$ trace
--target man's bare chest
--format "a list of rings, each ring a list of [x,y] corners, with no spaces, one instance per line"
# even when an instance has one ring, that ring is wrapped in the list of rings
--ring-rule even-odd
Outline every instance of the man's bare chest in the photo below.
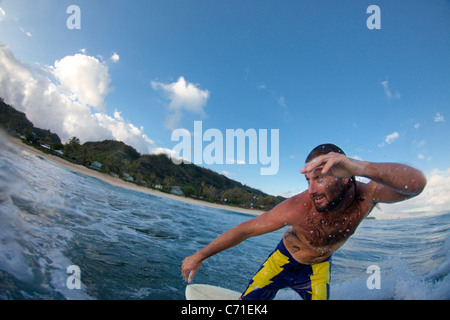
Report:
[[[367,210],[360,210],[363,209],[359,205],[355,205],[344,213],[338,215],[334,215],[313,211],[304,219],[303,223],[296,226],[293,226],[297,233],[301,234],[305,240],[307,245],[319,248],[341,245],[352,235],[353,235],[361,221],[364,219]]]

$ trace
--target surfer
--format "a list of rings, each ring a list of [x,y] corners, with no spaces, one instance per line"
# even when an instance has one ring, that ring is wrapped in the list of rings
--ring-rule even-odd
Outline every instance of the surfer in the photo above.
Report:
[[[181,268],[183,277],[190,283],[206,258],[237,245],[248,238],[264,234],[289,226],[279,244],[249,283],[241,298],[250,300],[273,299],[280,288],[291,287],[304,299],[329,299],[331,259],[333,252],[340,248],[353,233],[364,218],[368,216],[377,203],[394,203],[417,196],[422,192],[426,184],[426,178],[421,172],[409,166],[395,163],[375,163],[348,158],[342,149],[332,144],[323,144],[312,150],[300,172],[305,175],[309,189],[286,200],[270,211],[243,223],[227,231],[204,248],[184,260]],[[371,179],[367,182],[356,181],[356,176]]]

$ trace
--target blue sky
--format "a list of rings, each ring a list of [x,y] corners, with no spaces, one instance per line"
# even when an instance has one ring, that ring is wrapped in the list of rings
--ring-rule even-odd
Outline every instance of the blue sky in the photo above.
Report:
[[[205,166],[251,186],[272,194],[295,194],[306,188],[305,178],[299,173],[308,152],[318,144],[330,142],[341,146],[350,157],[377,162],[403,162],[422,169],[427,175],[448,179],[450,174],[450,1],[275,1],[197,1],[177,0],[151,1],[1,0],[0,5],[0,43],[2,47],[1,96],[29,115],[34,124],[48,127],[65,139],[73,135],[88,140],[114,137],[134,146],[140,151],[159,152],[172,149],[177,143],[170,140],[173,129],[184,128],[192,132],[195,120],[202,120],[204,130],[213,128],[225,133],[226,129],[279,129],[280,164],[278,175],[260,176],[260,165],[219,165]],[[69,30],[66,23],[71,14],[65,12],[70,5],[77,5],[81,11],[81,30]],[[368,30],[366,22],[371,15],[365,12],[373,4],[379,6],[381,14],[381,29]]]

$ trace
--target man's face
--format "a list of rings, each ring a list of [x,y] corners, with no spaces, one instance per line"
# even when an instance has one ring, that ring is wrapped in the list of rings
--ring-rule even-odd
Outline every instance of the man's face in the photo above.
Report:
[[[345,195],[346,187],[341,179],[326,175],[322,175],[321,172],[324,167],[320,166],[310,173],[305,174],[305,178],[307,179],[308,183],[308,191],[315,206],[317,211],[323,213],[335,209],[340,203]]]

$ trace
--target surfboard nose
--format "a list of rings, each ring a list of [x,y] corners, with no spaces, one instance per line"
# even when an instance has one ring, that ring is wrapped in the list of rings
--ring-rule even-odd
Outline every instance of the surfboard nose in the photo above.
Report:
[[[201,284],[192,284],[186,286],[185,294],[186,296],[186,300],[237,300],[241,297],[241,293],[231,290],[223,288],[216,286]]]

